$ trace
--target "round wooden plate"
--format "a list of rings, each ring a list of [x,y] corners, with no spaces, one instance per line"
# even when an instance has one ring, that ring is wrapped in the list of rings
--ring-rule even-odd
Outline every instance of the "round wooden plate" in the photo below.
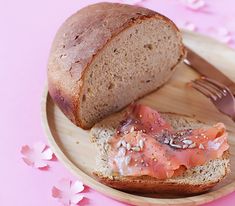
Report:
[[[202,121],[212,124],[218,121],[225,122],[229,133],[229,138],[231,157],[231,173],[224,181],[220,183],[210,192],[200,195],[188,197],[167,197],[167,195],[158,197],[154,196],[130,194],[113,189],[102,184],[96,181],[92,175],[95,166],[96,152],[94,145],[90,143],[88,136],[88,132],[77,127],[70,122],[55,105],[52,101],[46,88],[43,98],[42,105],[42,119],[46,134],[48,138],[49,144],[58,158],[68,169],[82,180],[85,184],[98,191],[118,200],[135,205],[190,205],[197,205],[211,201],[230,193],[235,190],[235,123],[225,116],[218,112],[209,100],[193,89],[187,86],[187,82],[198,77],[198,74],[184,64],[180,64],[176,72],[168,83],[160,89],[140,100],[140,102],[144,103],[160,111],[164,111],[180,113],[190,115]],[[233,80],[235,81],[235,52],[224,45],[210,38],[189,32],[183,31],[184,43],[200,54],[220,69]]]

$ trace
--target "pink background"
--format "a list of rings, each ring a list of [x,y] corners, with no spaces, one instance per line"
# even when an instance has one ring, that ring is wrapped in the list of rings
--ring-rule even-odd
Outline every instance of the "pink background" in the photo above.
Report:
[[[1,99],[0,104],[0,129],[1,133],[0,152],[0,204],[8,206],[15,205],[24,206],[61,205],[51,195],[51,189],[56,182],[64,177],[75,179],[58,161],[49,162],[51,168],[47,171],[43,171],[29,167],[22,161],[20,151],[22,145],[26,144],[31,145],[38,141],[47,141],[41,125],[40,108],[40,102],[46,78],[46,67],[49,49],[56,31],[62,22],[70,15],[80,8],[90,3],[98,1],[64,0],[42,0],[38,1],[32,0],[0,0],[0,95]],[[202,12],[191,11],[187,9],[177,0],[150,0],[144,2],[144,5],[162,13],[173,19],[179,26],[186,21],[190,21],[198,27],[198,31],[210,35],[214,35],[213,28],[225,27],[230,33],[232,38],[234,38],[235,26],[235,5],[234,0],[205,0],[207,7],[206,11]],[[120,206],[124,204],[111,199],[91,189],[87,188],[84,193],[88,199],[81,202],[81,205],[111,205]],[[235,199],[235,192],[227,196],[207,205],[207,206],[234,205]],[[230,45],[234,48],[234,40],[230,40]]]

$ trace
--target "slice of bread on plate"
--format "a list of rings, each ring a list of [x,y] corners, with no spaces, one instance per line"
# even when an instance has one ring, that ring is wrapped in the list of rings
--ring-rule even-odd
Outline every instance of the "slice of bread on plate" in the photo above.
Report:
[[[166,17],[154,11],[141,7],[115,3],[98,3],[84,8],[74,14],[65,21],[58,31],[53,42],[48,63],[48,86],[49,92],[53,100],[67,117],[75,124],[86,129],[90,128],[96,123],[106,116],[118,111],[133,101],[153,91],[165,83],[172,75],[177,64],[182,61],[185,53],[180,32],[174,23]]]
[[[91,130],[90,134],[98,150],[96,170],[93,172],[99,181],[111,187],[125,191],[131,192],[150,193],[158,193],[182,195],[187,195],[201,193],[209,190],[224,178],[230,172],[229,161],[229,155],[228,150],[224,151],[221,157],[209,161],[202,165],[187,169],[181,166],[178,171],[182,170],[180,174],[175,173],[172,177],[162,180],[158,178],[147,175],[133,176],[128,175],[126,176],[113,171],[109,164],[109,159],[110,147],[109,140],[115,135],[117,128],[123,120],[125,116],[125,112],[121,112],[115,114],[96,124]],[[179,130],[203,128],[210,127],[205,124],[189,117],[170,113],[161,113],[161,115],[174,129]]]

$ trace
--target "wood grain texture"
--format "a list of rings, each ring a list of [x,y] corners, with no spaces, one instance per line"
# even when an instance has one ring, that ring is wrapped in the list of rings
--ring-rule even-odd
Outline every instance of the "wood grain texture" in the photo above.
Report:
[[[210,124],[220,121],[226,124],[229,134],[229,138],[231,158],[231,173],[224,181],[219,184],[210,192],[200,195],[188,197],[175,197],[147,195],[138,195],[122,192],[108,187],[98,182],[93,178],[92,173],[95,163],[96,151],[94,145],[90,143],[88,136],[88,132],[77,127],[71,123],[53,103],[46,88],[42,101],[42,121],[50,146],[58,158],[67,168],[87,185],[96,190],[118,200],[132,204],[144,206],[151,205],[174,205],[187,206],[198,205],[209,202],[225,195],[235,190],[235,123],[227,117],[218,112],[209,100],[186,84],[197,77],[197,73],[182,63],[176,72],[168,83],[160,89],[138,101],[153,107],[159,111],[175,112],[189,115]],[[183,31],[183,35],[185,44],[197,52],[198,52],[210,62],[216,66],[233,80],[235,81],[235,52],[231,49],[220,43],[212,39],[190,32]]]

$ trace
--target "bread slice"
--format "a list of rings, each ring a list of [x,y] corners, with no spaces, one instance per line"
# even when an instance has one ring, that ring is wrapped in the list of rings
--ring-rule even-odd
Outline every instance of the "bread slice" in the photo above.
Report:
[[[223,157],[208,162],[202,166],[197,166],[184,172],[183,175],[170,178],[166,180],[159,180],[153,177],[147,176],[133,177],[135,176],[121,176],[112,173],[112,169],[108,166],[108,159],[109,145],[107,142],[113,135],[120,122],[123,118],[124,113],[123,112],[112,115],[94,126],[91,130],[91,137],[98,149],[97,164],[96,170],[94,173],[98,180],[108,186],[125,191],[147,193],[159,193],[183,195],[187,195],[201,193],[209,190],[225,177],[230,170],[229,161],[229,155],[228,151],[224,152]],[[184,129],[191,128],[206,127],[206,125],[192,118],[180,115],[169,113],[161,113],[162,117],[172,125],[176,129]]]
[[[166,17],[158,13],[148,9],[129,5],[114,3],[98,3],[84,8],[79,11],[66,20],[57,33],[52,46],[48,63],[48,84],[49,92],[54,101],[71,121],[80,127],[88,129],[101,119],[110,114],[121,109],[133,101],[153,91],[163,84],[170,78],[174,71],[177,64],[181,61],[184,56],[184,48],[182,42],[181,34],[173,22]]]

